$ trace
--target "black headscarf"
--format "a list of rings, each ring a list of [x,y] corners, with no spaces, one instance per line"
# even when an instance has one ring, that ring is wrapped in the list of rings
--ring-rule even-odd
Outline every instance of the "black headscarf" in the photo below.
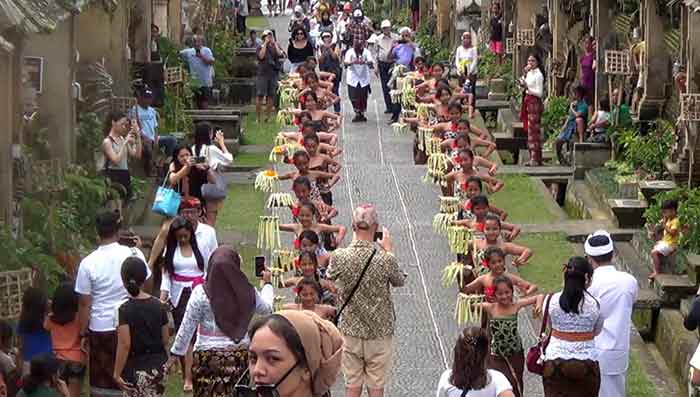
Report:
[[[246,335],[248,326],[255,310],[256,300],[255,290],[248,280],[246,276],[240,269],[240,256],[231,246],[221,246],[213,252],[209,261],[209,267],[206,281],[203,287],[209,299],[211,308],[218,328],[227,336],[238,343]]]

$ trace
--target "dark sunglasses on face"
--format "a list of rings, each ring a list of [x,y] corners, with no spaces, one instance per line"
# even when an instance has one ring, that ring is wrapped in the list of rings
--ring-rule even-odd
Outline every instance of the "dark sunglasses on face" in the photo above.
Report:
[[[296,367],[299,363],[295,363],[282,377],[279,381],[273,384],[253,385],[248,385],[239,383],[244,380],[249,373],[249,367],[239,379],[234,387],[234,397],[280,397],[279,393],[277,389]]]

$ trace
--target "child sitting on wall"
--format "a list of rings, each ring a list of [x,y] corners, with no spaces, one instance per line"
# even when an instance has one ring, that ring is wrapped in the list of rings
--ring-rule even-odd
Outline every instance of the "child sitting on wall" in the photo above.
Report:
[[[677,214],[678,208],[678,200],[667,200],[662,203],[662,219],[658,228],[663,230],[662,238],[655,244],[651,252],[654,268],[652,272],[648,277],[652,282],[661,271],[661,265],[662,257],[667,257],[675,252],[678,246],[681,232],[680,221]]]

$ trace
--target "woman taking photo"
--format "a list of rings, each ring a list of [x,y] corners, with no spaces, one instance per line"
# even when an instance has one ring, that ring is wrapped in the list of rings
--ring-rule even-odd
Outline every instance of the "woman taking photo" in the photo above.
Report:
[[[190,195],[197,197],[206,205],[206,223],[211,226],[215,225],[219,209],[223,203],[226,195],[226,185],[219,173],[223,167],[233,164],[233,156],[226,147],[223,131],[218,127],[212,132],[212,126],[207,122],[196,124],[195,129],[194,143],[192,150],[195,166],[190,175]]]
[[[593,275],[593,268],[584,257],[572,257],[564,267],[564,289],[544,299],[544,304],[548,309],[551,332],[551,337],[544,353],[544,369],[542,378],[545,397],[598,397],[600,383],[600,371],[596,356],[594,337],[600,333],[604,320],[600,313],[600,306],[598,301],[586,291]]]
[[[544,93],[544,76],[541,70],[541,63],[536,55],[533,54],[528,57],[526,66],[524,69],[524,74],[518,81],[523,91],[523,97],[520,115],[520,119],[523,123],[523,128],[527,134],[527,142],[530,159],[526,166],[542,166],[542,153],[541,140],[540,121],[543,110],[542,98]]]
[[[183,196],[189,196],[189,179],[191,171],[195,168],[194,160],[192,155],[192,151],[190,147],[183,145],[177,145],[173,152],[172,160],[168,170],[168,182],[172,188]]]
[[[274,314],[260,318],[251,325],[250,332],[251,341],[249,351],[249,361],[248,370],[250,382],[241,379],[236,386],[236,396],[243,397],[258,395],[277,395],[281,397],[305,397],[326,395],[332,385],[336,382],[340,369],[342,355],[343,339],[337,328],[331,323],[322,319],[314,313],[309,311],[283,310]]]
[[[194,227],[191,222],[182,217],[178,216],[171,222],[166,241],[166,247],[163,268],[160,297],[161,301],[170,304],[173,308],[173,317],[176,333],[181,324],[191,295],[194,288],[203,282],[206,271],[206,264],[198,247],[195,235]],[[180,359],[183,370],[184,383],[183,390],[187,392],[192,390],[192,353],[190,349],[185,357]]]
[[[486,330],[478,327],[468,327],[463,330],[455,345],[452,369],[446,370],[442,375],[438,384],[437,397],[514,397],[513,389],[508,380],[501,372],[487,368],[487,360],[489,356],[489,338]]]
[[[314,50],[306,32],[302,27],[298,27],[293,30],[287,50],[288,58],[291,63],[290,73],[295,73],[298,67],[305,62],[307,58],[314,56]]]
[[[137,123],[128,119],[122,111],[113,111],[109,113],[105,122],[104,131],[106,136],[102,143],[102,148],[105,159],[104,166],[104,171],[105,175],[112,183],[122,185],[125,195],[121,197],[127,200],[132,197],[131,179],[128,164],[128,157],[140,158],[142,150],[141,135]]]
[[[195,397],[228,397],[232,395],[235,383],[245,371],[248,363],[248,347],[250,340],[247,335],[247,329],[253,314],[267,314],[271,312],[274,295],[270,272],[263,272],[262,278],[265,284],[260,292],[255,289],[241,270],[241,259],[238,253],[228,246],[223,246],[216,249],[210,258],[207,279],[205,283],[193,289],[184,318],[173,343],[171,353],[182,358],[186,353],[193,335],[197,333],[196,341],[194,345],[193,390]]]

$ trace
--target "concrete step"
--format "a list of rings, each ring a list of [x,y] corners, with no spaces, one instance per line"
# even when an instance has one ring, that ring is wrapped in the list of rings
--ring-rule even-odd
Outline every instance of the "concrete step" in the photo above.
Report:
[[[656,194],[664,192],[675,189],[677,186],[675,182],[671,181],[655,180],[649,181],[639,181],[638,185],[640,190],[644,196],[647,202],[651,203],[653,198]]]
[[[659,274],[654,281],[654,289],[660,297],[665,307],[671,307],[675,308],[679,307],[681,300],[693,295],[697,292],[697,285],[689,279],[687,275]]]
[[[603,208],[599,204],[594,198],[593,193],[585,181],[578,180],[574,180],[572,184],[571,181],[567,187],[566,200],[568,204],[573,206],[583,213],[584,217],[596,220],[611,220],[609,213]]]
[[[616,198],[607,200],[608,205],[615,216],[619,227],[624,228],[640,228],[644,226],[645,220],[643,216],[647,206],[646,200],[628,199],[618,199]]]

